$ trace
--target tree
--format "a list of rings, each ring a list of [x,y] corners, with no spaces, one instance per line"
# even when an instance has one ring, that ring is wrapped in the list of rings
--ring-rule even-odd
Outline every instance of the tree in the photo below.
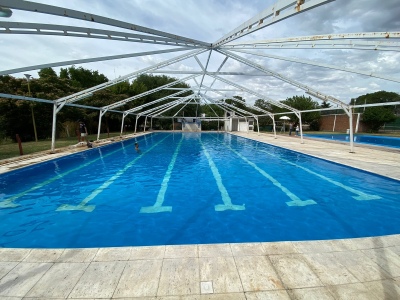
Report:
[[[319,107],[319,103],[311,99],[311,97],[299,96],[294,96],[292,97],[287,99],[281,102],[291,107],[301,111],[306,110],[311,110],[320,108]],[[320,114],[319,110],[314,112],[306,112],[301,114],[302,120],[302,122],[306,123],[310,125],[310,129],[315,130],[319,130],[319,124]],[[298,119],[297,122],[299,121]]]
[[[365,124],[370,128],[372,132],[378,132],[380,128],[386,123],[395,121],[396,117],[395,110],[395,106],[378,106],[376,107],[368,107],[363,111],[363,115],[362,119]],[[379,103],[393,102],[400,101],[400,95],[393,92],[380,91],[374,93],[363,95],[356,98],[353,104],[357,105]],[[363,108],[359,108],[357,112],[362,112]]]

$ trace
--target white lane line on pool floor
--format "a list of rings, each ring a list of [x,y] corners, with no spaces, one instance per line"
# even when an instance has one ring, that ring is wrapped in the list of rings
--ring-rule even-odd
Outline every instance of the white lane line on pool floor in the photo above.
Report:
[[[11,208],[20,206],[20,204],[16,204],[14,201],[27,194],[44,186],[64,177],[65,176],[71,173],[79,170],[92,164],[97,161],[113,154],[117,152],[121,151],[121,149],[116,150],[104,155],[101,155],[100,157],[83,164],[75,168],[65,172],[57,175],[53,177],[34,186],[33,187],[18,194],[1,202],[0,203],[0,208]],[[100,152],[101,154],[101,150],[99,148]]]
[[[380,196],[367,194],[355,189],[345,185],[330,178],[315,172],[309,169],[294,163],[288,160],[279,157],[264,150],[258,150],[276,158],[277,158],[289,164],[297,167],[309,173],[329,182],[346,190],[357,195],[358,196],[351,196],[355,199],[360,201],[381,199],[381,197]]]
[[[172,206],[164,206],[162,205],[164,201],[165,197],[165,194],[168,187],[168,183],[170,178],[180,149],[183,141],[183,134],[182,137],[178,144],[176,149],[173,155],[170,163],[168,167],[160,188],[155,204],[153,206],[143,207],[140,209],[140,213],[152,213],[167,212],[171,212],[172,210]]]
[[[207,159],[212,172],[216,182],[219,190],[221,194],[222,200],[224,204],[220,204],[215,206],[215,211],[236,210],[245,210],[245,206],[243,205],[233,205],[230,197],[224,185],[223,185],[221,176],[216,166],[201,140],[201,138],[199,141],[204,151],[204,153]]]
[[[65,204],[60,206],[56,211],[62,211],[79,210],[87,212],[91,212],[95,209],[95,205],[85,205],[90,201],[102,192],[109,186],[124,173],[135,164],[137,161],[171,135],[168,135],[157,143],[155,144],[146,151],[142,153],[114,175],[106,181],[98,188],[85,198],[81,203],[77,205],[73,205]]]
[[[310,200],[302,200],[285,187],[277,180],[266,172],[260,168],[254,163],[250,161],[245,157],[225,143],[223,142],[224,145],[246,162],[255,169],[262,175],[269,180],[277,187],[283,191],[292,201],[285,203],[289,206],[303,206],[316,204],[318,203],[313,200],[309,199]]]

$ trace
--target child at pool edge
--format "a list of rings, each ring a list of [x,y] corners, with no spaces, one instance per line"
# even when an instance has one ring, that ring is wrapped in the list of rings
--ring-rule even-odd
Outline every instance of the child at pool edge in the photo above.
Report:
[[[295,135],[298,136],[299,134],[299,125],[297,125],[295,129]]]

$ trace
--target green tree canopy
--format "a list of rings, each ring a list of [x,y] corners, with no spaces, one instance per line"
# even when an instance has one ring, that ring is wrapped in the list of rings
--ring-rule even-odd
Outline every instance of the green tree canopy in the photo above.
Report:
[[[372,132],[378,132],[381,127],[386,123],[395,121],[396,117],[396,106],[378,106],[376,107],[368,107],[364,109],[362,108],[357,109],[357,112],[363,112],[362,121],[367,124]],[[373,93],[367,94],[360,96],[354,100],[351,104],[359,105],[366,104],[383,103],[400,101],[400,95],[393,92],[380,91]]]
[[[295,96],[288,98],[281,102],[291,107],[301,111],[307,110],[311,110],[320,108],[319,104],[310,97],[300,96]],[[319,130],[319,124],[320,114],[319,110],[314,112],[306,112],[301,114],[303,124],[304,123],[309,124],[312,130]],[[292,115],[295,120],[295,122],[299,122],[298,118],[294,115]]]

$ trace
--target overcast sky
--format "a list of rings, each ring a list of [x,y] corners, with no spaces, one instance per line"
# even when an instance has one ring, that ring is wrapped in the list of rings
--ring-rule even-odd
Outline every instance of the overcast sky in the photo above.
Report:
[[[215,42],[222,36],[276,2],[276,0],[250,1],[228,0],[92,0],[80,1],[42,0],[36,2],[69,8],[103,16],[211,43]],[[236,41],[265,40],[275,38],[341,33],[400,31],[400,0],[337,0],[282,21],[246,36]],[[167,46],[71,37],[54,37],[34,35],[16,35],[0,34],[0,70],[4,70],[33,65],[85,58],[167,49]],[[400,83],[393,82],[361,75],[307,65],[240,53],[240,55],[257,63],[262,66],[345,102],[364,94],[382,90],[400,93]],[[309,60],[392,77],[400,79],[400,53],[391,51],[351,50],[281,49],[279,50],[258,50],[262,53]],[[110,80],[184,53],[184,52],[83,64],[79,66],[104,73]],[[229,76],[228,79],[275,100],[282,100],[295,95],[304,95],[304,91],[283,82],[270,76]],[[11,18],[0,18],[0,21],[59,24],[122,31],[123,29],[66,18],[14,10]],[[171,70],[200,70],[199,64],[192,58],[165,68]],[[251,68],[229,58],[221,71],[254,72]],[[208,70],[215,71],[223,60],[222,55],[213,52]],[[246,93],[226,92],[227,95],[239,94],[251,103],[257,98]],[[224,83],[216,83],[215,87],[230,88]],[[199,56],[204,66],[207,58],[205,54]],[[205,78],[204,83],[208,85],[212,82],[213,78]],[[29,71],[33,76],[37,78],[37,71]],[[389,41],[400,43],[399,39],[393,39]],[[21,78],[24,74],[11,74]],[[194,81],[187,82],[194,86]],[[60,68],[54,68],[58,73]],[[183,76],[170,75],[179,78]]]

